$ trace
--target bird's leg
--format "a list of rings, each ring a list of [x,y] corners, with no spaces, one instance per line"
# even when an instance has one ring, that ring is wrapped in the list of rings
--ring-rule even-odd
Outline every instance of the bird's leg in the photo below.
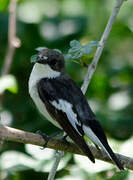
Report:
[[[67,138],[68,135],[67,134],[63,134],[65,135],[60,139],[63,141],[68,145],[69,145],[69,143],[66,138]]]
[[[66,142],[68,142],[66,139],[68,135],[66,133],[61,139]]]
[[[39,134],[45,141],[45,144],[43,145],[43,149],[47,147],[48,142],[51,138],[55,137],[59,134],[63,132],[62,130],[58,131],[54,133],[49,136],[47,136],[44,132],[43,134],[40,130],[35,133]]]

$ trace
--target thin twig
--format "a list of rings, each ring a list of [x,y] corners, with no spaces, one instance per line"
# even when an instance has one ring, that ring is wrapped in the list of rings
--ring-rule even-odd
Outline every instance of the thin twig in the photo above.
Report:
[[[17,0],[12,0],[10,1],[9,10],[9,14],[8,29],[8,46],[5,59],[4,64],[2,70],[2,76],[8,74],[9,71],[12,63],[13,57],[15,51],[15,47],[16,48],[20,47],[20,41],[16,36],[16,10]]]
[[[9,12],[8,29],[8,45],[6,53],[4,62],[1,72],[1,76],[7,75],[8,74],[13,60],[13,56],[15,51],[15,47],[16,48],[20,47],[20,41],[16,36],[16,10],[17,0],[11,0],[9,6]],[[2,108],[2,102],[4,94],[4,92],[0,94],[0,111]]]
[[[64,155],[64,151],[60,151],[56,150],[55,155],[55,160],[51,169],[49,173],[48,180],[54,180],[55,175],[58,167],[61,160]]]
[[[32,144],[40,146],[43,146],[45,143],[44,139],[40,135],[33,133],[28,132],[5,126],[0,125],[0,140],[17,142],[27,144]],[[47,145],[48,148],[61,151],[68,152],[81,155],[86,155],[73,143],[69,143],[69,144],[59,139],[55,139],[53,138],[51,139],[50,139]],[[98,159],[114,164],[114,162],[108,157],[104,151],[100,150],[97,149],[97,148],[90,144],[88,144],[89,147],[95,158]],[[132,158],[118,154],[115,154],[118,158],[124,167],[129,169],[132,170],[133,170],[133,158]]]
[[[85,79],[81,88],[83,93],[85,94],[89,84],[93,75],[95,71],[99,60],[102,53],[103,49],[108,37],[114,23],[117,15],[120,9],[120,8],[125,0],[116,0],[116,2],[114,8],[110,17],[107,24],[102,36],[100,41],[99,42],[99,46],[98,46],[95,54],[91,64],[89,65],[87,73]]]
[[[54,180],[55,175],[60,161],[63,156],[64,156],[64,152],[62,151],[56,151],[55,158],[55,162],[54,160],[53,166],[49,174],[48,179],[49,180]]]

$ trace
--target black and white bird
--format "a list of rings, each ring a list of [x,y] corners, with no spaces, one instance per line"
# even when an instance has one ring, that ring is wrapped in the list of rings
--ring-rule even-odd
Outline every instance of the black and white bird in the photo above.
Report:
[[[52,123],[56,126],[64,130],[68,136],[72,139],[93,163],[95,162],[94,157],[85,140],[84,141],[84,136],[89,137],[92,142],[99,147],[104,150],[109,157],[114,161],[119,169],[122,170],[124,169],[120,161],[113,152],[108,143],[103,129],[97,120],[80,88],[77,85],[65,71],[65,61],[63,55],[59,52],[55,50],[45,48],[40,50],[37,57],[30,76],[29,83],[29,91],[30,95],[37,107],[41,114]]]

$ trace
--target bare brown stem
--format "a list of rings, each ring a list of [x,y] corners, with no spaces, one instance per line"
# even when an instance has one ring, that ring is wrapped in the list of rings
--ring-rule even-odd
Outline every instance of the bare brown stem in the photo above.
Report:
[[[16,36],[16,10],[17,0],[10,0],[9,11],[8,29],[8,45],[6,54],[4,62],[2,69],[1,75],[3,76],[8,74],[9,71],[13,60],[13,56],[15,51],[15,47],[16,48],[20,47],[20,41]],[[0,111],[2,108],[2,104],[4,93],[4,92],[0,94]],[[0,144],[1,142],[0,148],[1,150],[3,142],[1,140]]]
[[[9,21],[8,26],[8,45],[5,59],[4,64],[2,70],[2,76],[8,74],[9,71],[12,63],[13,57],[15,51],[15,47],[16,48],[20,47],[20,41],[16,36],[16,10],[17,0],[12,0],[10,1],[9,10],[9,19],[8,23]]]

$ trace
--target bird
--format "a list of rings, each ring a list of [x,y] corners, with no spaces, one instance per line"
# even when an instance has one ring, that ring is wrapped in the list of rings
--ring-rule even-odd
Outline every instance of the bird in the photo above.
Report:
[[[116,165],[120,170],[124,170],[124,168],[119,159],[118,159],[109,145],[105,134],[103,129],[92,110],[86,98],[78,86],[67,73],[65,67],[65,60],[63,54],[57,50],[46,48],[41,48],[38,53],[34,63],[35,63],[31,72],[28,85],[29,85],[29,93],[38,110],[43,116],[57,127],[63,130],[72,140],[84,153],[93,163],[95,163],[95,159],[84,137],[87,136],[96,146],[101,148],[109,157]]]

